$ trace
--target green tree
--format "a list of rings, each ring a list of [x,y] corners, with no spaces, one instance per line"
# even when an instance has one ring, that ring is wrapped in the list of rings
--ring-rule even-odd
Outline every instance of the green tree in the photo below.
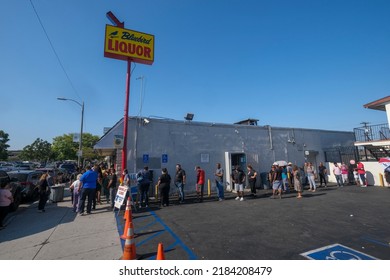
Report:
[[[51,144],[50,143],[39,138],[38,138],[30,145],[26,145],[28,146],[24,147],[21,153],[20,157],[22,160],[39,161],[45,161],[50,160],[54,158],[54,155],[51,148]]]
[[[8,150],[9,146],[7,143],[9,140],[9,134],[5,132],[2,130],[0,130],[0,160],[7,160],[8,158]]]
[[[58,160],[77,160],[77,152],[79,148],[79,142],[73,142],[73,134],[63,134],[65,135],[55,137],[53,140],[52,150],[56,153]],[[93,146],[96,144],[100,137],[99,136],[95,136],[89,133],[83,133],[82,139],[83,143],[82,152],[83,158],[90,159],[98,159],[98,154],[93,150]]]

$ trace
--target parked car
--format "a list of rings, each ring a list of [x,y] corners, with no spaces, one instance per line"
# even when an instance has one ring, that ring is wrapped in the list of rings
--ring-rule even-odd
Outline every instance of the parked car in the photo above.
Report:
[[[68,175],[70,180],[76,179],[75,178],[77,174],[77,168],[75,164],[71,163],[62,163],[59,168],[67,170]]]
[[[21,192],[22,196],[22,200],[27,201],[33,201],[39,198],[39,180],[43,173],[42,171],[26,170],[21,170],[17,171],[12,171],[8,172],[8,176],[9,175],[11,179],[16,178],[20,183],[22,187],[22,191]]]
[[[14,201],[13,202],[10,206],[10,210],[12,211],[16,211],[19,206],[21,202],[21,192],[22,188],[20,183],[14,178],[11,179],[7,173],[6,171],[0,170],[0,181],[1,187],[8,185],[10,186],[10,190],[13,196]]]
[[[11,171],[16,169],[15,164],[8,162],[1,162],[0,165],[0,170],[7,171],[5,172]]]

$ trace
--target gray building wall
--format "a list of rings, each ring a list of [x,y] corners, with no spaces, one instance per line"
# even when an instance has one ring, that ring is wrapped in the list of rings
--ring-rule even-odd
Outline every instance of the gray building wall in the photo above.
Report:
[[[307,161],[311,161],[316,166],[325,160],[323,149],[338,146],[349,146],[354,144],[354,132],[347,132],[261,126],[219,124],[169,120],[151,119],[146,123],[143,119],[129,118],[127,166],[130,172],[135,172],[141,169],[146,165],[151,169],[155,170],[155,179],[159,176],[161,167],[166,167],[173,178],[176,164],[180,163],[187,174],[187,190],[193,190],[196,178],[194,169],[197,164],[205,170],[207,180],[211,179],[214,185],[214,172],[217,163],[221,163],[227,174],[226,179],[229,187],[229,177],[231,165],[237,160],[240,165],[252,164],[259,175],[264,172],[268,172],[272,163],[278,160],[285,160],[301,166]],[[113,135],[123,135],[123,121],[114,126],[98,143],[95,148],[113,147]],[[162,163],[162,155],[168,155],[167,163]],[[259,188],[262,184],[258,179]]]

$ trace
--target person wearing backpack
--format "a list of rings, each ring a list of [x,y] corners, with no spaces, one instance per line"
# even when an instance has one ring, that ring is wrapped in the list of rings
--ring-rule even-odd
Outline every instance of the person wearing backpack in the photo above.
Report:
[[[145,166],[143,170],[139,171],[137,174],[138,190],[140,194],[140,199],[139,203],[140,203],[139,207],[141,208],[142,206],[146,208],[148,207],[149,197],[149,189],[151,181],[151,175],[148,166]]]

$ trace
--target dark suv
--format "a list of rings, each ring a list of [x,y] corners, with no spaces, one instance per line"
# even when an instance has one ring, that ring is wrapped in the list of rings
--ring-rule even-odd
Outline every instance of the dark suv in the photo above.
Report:
[[[21,192],[22,188],[20,184],[17,180],[18,179],[11,179],[8,174],[4,171],[0,170],[0,184],[2,188],[7,185],[10,185],[10,190],[13,196],[14,201],[13,202],[10,206],[10,210],[13,211],[17,210],[20,204],[21,200]]]
[[[13,178],[17,179],[20,183],[22,187],[21,193],[22,195],[22,200],[27,201],[33,201],[38,199],[39,197],[39,180],[43,173],[42,171],[26,170],[21,170],[17,171],[12,171],[8,172],[8,174],[12,180]]]

